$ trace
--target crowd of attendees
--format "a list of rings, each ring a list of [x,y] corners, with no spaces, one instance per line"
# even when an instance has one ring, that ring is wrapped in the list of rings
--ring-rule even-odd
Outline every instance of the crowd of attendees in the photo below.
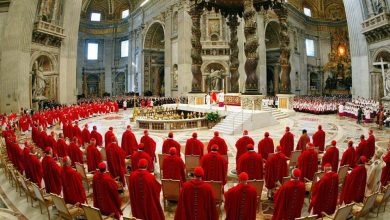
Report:
[[[339,95],[337,96],[296,96],[294,99],[293,109],[296,111],[314,114],[333,114],[337,113],[338,107],[340,105],[351,100],[349,96],[345,96]]]

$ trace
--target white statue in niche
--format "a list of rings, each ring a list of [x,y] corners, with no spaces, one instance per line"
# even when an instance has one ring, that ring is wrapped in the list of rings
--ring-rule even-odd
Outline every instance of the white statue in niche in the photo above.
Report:
[[[386,97],[390,97],[390,69],[385,73],[384,77],[386,77],[382,80],[384,80],[384,92],[385,92],[384,96]]]
[[[34,99],[47,99],[43,95],[46,88],[46,81],[43,72],[43,68],[38,66],[38,61],[35,61],[32,72],[33,80],[32,82],[33,84],[32,88],[33,96]]]
[[[172,88],[178,88],[178,68],[176,64],[175,64],[173,68],[172,77]]]
[[[221,88],[221,87],[220,83],[222,79],[223,73],[221,70],[217,70],[211,69],[209,76],[211,89],[219,91]]]

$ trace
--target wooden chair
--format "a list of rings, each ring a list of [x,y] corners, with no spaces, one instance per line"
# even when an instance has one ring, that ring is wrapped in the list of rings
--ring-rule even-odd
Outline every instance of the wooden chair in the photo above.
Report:
[[[53,205],[53,202],[50,196],[45,194],[44,194],[43,190],[38,187],[35,183],[32,183],[31,185],[35,195],[36,199],[37,200],[38,200],[41,213],[42,214],[43,214],[42,210],[42,206],[44,206],[46,208],[48,216],[48,219],[50,220],[50,216],[49,207]]]
[[[167,207],[167,202],[170,201],[178,201],[179,199],[181,188],[181,184],[180,180],[174,180],[166,179],[162,179],[161,181],[162,185],[163,199],[164,203],[164,207]]]
[[[220,208],[223,201],[223,186],[221,181],[203,181],[205,182],[209,184],[210,184],[213,189],[215,194],[216,204],[219,208]]]
[[[110,216],[103,216],[100,211],[99,209],[83,204],[82,203],[82,208],[84,211],[85,216],[87,220],[114,220],[116,219]]]
[[[50,195],[55,206],[58,212],[60,219],[65,219],[72,220],[79,216],[82,216],[84,212],[83,213],[83,209],[78,207],[74,205],[68,204],[65,203],[64,198],[54,194],[50,194]]]
[[[372,194],[366,198],[363,204],[362,203],[354,204],[351,212],[353,216],[357,219],[364,216],[368,215],[371,210],[374,206],[376,198],[378,194],[378,192]]]
[[[339,181],[339,185],[342,186],[343,186],[345,180],[348,173],[349,166],[348,165],[344,165],[344,166],[339,167],[338,173]]]
[[[291,154],[289,162],[289,167],[296,167],[298,164],[298,159],[302,152],[301,150],[296,150],[298,151],[292,151]]]
[[[297,218],[294,219],[296,220],[316,220],[318,216],[316,215],[312,215],[303,217]]]
[[[388,201],[390,197],[390,184],[386,186],[385,185],[383,192],[384,193],[379,193],[376,199],[375,203],[375,207],[377,207],[377,216],[378,216],[380,208],[383,204],[383,211],[385,211],[387,204]]]
[[[33,189],[31,185],[31,182],[27,180],[24,176],[20,176],[20,182],[22,187],[25,191],[25,193],[27,201],[28,202],[30,197],[31,206],[33,207],[33,202],[36,201],[36,197]]]
[[[309,197],[309,201],[311,201],[311,194],[315,184],[325,175],[325,172],[323,171],[319,171],[321,172],[316,172],[313,177],[313,180],[311,181],[305,178],[305,189],[307,193],[308,191],[310,195]]]
[[[353,203],[345,205],[344,206],[338,207],[334,214],[330,215],[329,215],[324,212],[322,213],[323,215],[323,220],[343,220],[347,219],[351,212],[353,205]]]
[[[185,163],[186,173],[187,177],[188,175],[193,173],[195,168],[200,165],[200,156],[198,155],[185,155]]]
[[[261,212],[262,211],[261,198],[264,185],[264,180],[248,180],[247,183],[252,186],[256,188],[257,196],[257,212]]]
[[[168,156],[170,155],[166,154],[158,154],[158,158],[160,171],[160,175],[161,179],[163,175],[162,172],[162,168],[164,159]]]
[[[93,174],[89,173],[86,172],[85,169],[84,165],[81,164],[76,162],[75,164],[76,170],[76,171],[80,173],[81,176],[83,181],[86,183],[87,187],[87,192],[89,192],[90,186],[92,184],[93,178]]]

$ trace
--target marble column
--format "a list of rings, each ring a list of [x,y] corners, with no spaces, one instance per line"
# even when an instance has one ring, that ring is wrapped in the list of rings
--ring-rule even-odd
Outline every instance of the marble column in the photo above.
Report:
[[[277,9],[275,9],[275,11],[278,16],[278,17],[280,24],[280,56],[279,60],[280,66],[280,81],[279,92],[283,94],[290,94],[291,92],[291,85],[290,74],[291,70],[290,57],[290,40],[288,30],[287,18],[288,16],[287,9],[285,4],[282,4],[281,8]]]
[[[253,0],[244,0],[244,17],[245,25],[244,32],[246,41],[245,46],[245,56],[246,54],[245,71],[247,76],[245,84],[245,89],[246,87],[245,93],[250,94],[258,94],[259,90],[258,85],[258,77],[256,72],[258,64],[258,46],[259,46],[257,33],[256,12],[253,7]]]
[[[165,92],[165,96],[167,97],[171,96],[172,92],[172,68],[173,64],[172,63],[172,44],[171,40],[172,32],[172,15],[173,11],[172,8],[166,13],[165,20],[165,33],[164,40],[165,44],[164,49],[164,64],[165,62],[164,69],[164,73],[165,73],[164,77],[164,81],[165,85],[164,84]]]
[[[191,17],[192,21],[192,40],[191,38],[192,46],[191,54],[192,62],[192,69],[191,67],[193,77],[192,79],[191,92],[194,93],[201,93],[202,91],[202,76],[201,67],[203,62],[202,57],[202,47],[200,39],[201,39],[200,19],[203,12],[203,8],[201,6],[194,4],[196,5],[191,6],[189,13]]]
[[[238,58],[239,50],[238,45],[237,28],[239,24],[238,19],[236,15],[229,15],[227,23],[230,29],[230,42],[229,44],[231,53],[230,56],[230,68],[229,66],[230,72],[230,91],[228,92],[234,93],[238,93],[239,91],[239,85],[238,81],[240,76],[238,68],[239,68],[239,62]]]

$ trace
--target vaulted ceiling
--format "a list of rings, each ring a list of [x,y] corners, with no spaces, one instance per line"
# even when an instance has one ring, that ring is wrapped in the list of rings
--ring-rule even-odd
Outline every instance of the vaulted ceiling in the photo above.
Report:
[[[82,7],[82,16],[83,18],[87,18],[90,13],[93,12],[98,12],[102,14],[102,20],[111,20],[120,19],[122,11],[128,9],[131,11],[141,0],[83,0]]]
[[[299,10],[303,10],[305,7],[310,9],[312,13],[312,17],[317,18],[321,18],[331,20],[340,20],[345,19],[345,10],[343,2],[343,0],[288,0],[288,2]]]

